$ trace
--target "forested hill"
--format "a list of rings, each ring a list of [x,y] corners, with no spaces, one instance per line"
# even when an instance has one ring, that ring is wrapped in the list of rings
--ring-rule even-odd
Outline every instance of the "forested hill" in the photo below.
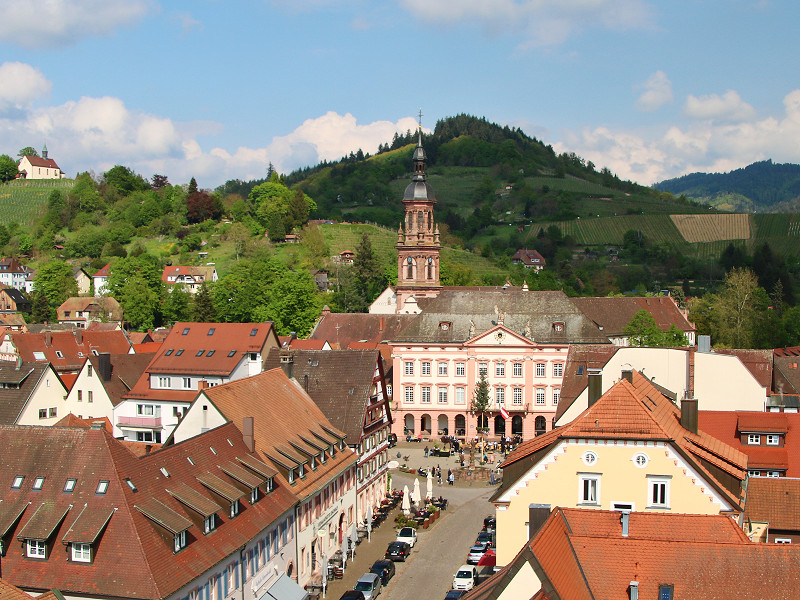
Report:
[[[654,188],[661,191],[667,191],[673,194],[682,194],[699,201],[710,204],[722,210],[757,212],[800,212],[800,165],[788,163],[776,164],[769,159],[726,173],[694,173],[655,184]]]

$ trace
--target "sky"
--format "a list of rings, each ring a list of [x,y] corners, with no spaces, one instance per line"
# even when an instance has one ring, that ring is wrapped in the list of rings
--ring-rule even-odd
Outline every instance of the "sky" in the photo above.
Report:
[[[796,44],[800,4],[795,0],[25,0],[0,0],[0,153],[15,156],[23,146],[44,147],[69,177],[86,170],[98,175],[120,163],[149,178],[157,173],[180,185],[194,176],[201,187],[213,188],[231,179],[263,178],[270,163],[282,174],[359,150],[373,153],[396,132],[415,128],[420,109],[425,132],[450,115],[469,114],[521,129],[560,152],[572,152],[627,179],[646,185],[692,172],[725,172],[761,160],[800,163],[800,53]]]

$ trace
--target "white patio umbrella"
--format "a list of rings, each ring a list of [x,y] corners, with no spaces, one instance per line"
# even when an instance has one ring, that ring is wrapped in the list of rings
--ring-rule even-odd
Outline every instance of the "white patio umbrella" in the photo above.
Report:
[[[323,598],[325,598],[327,585],[327,581],[328,561],[327,555],[323,551],[322,566],[322,582]]]
[[[410,511],[410,503],[409,490],[408,485],[405,485],[403,491],[402,509],[404,514],[408,515]]]
[[[354,559],[355,548],[358,540],[358,535],[357,528],[354,522],[351,529],[350,537],[351,559]]]
[[[372,517],[373,515],[372,512],[372,507],[368,505],[366,519],[367,523],[368,541],[371,541]]]
[[[428,471],[426,482],[426,489],[427,493],[426,495],[426,499],[431,499],[432,497],[433,482],[432,473],[432,469]]]
[[[413,501],[416,505],[420,502],[421,498],[420,487],[420,483],[418,478],[415,478],[414,484],[413,497]]]

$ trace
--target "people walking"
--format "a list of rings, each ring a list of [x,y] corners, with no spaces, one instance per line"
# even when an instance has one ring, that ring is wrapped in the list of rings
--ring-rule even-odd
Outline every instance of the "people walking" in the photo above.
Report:
[[[452,486],[454,485],[454,473],[451,471],[449,471],[448,480],[449,485]]]

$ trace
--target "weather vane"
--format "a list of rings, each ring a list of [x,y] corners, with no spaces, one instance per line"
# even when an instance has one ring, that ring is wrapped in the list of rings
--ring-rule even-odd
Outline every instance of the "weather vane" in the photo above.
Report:
[[[421,107],[419,110],[419,126],[421,129],[422,125],[422,119],[423,113]]]

